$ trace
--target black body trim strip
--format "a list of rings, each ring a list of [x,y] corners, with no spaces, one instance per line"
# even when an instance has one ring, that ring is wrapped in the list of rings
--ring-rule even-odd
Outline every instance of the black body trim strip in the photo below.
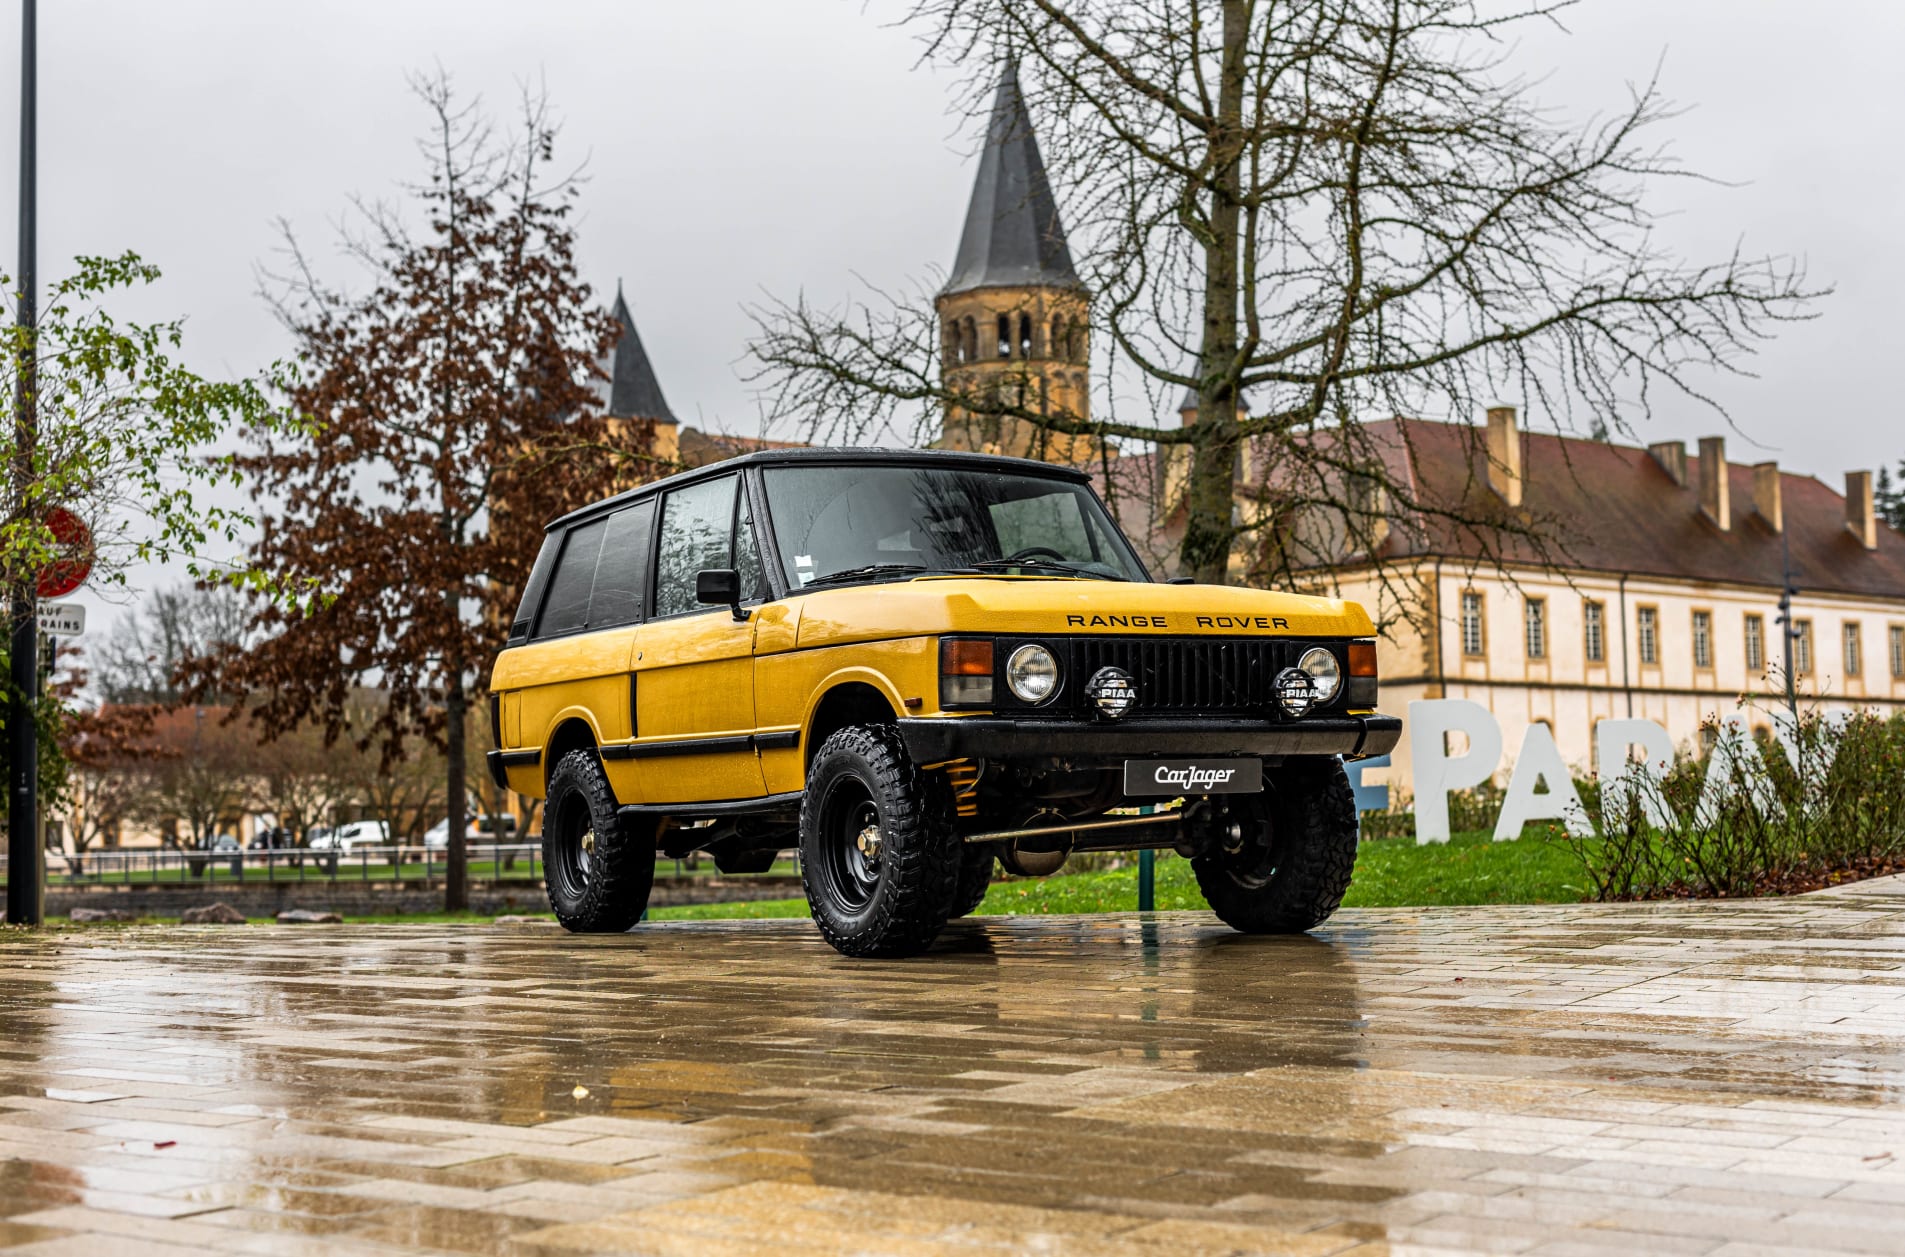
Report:
[[[755,735],[753,739],[757,749],[764,751],[768,750],[791,749],[797,747],[800,742],[800,730],[794,729]]]
[[[639,743],[617,743],[603,746],[599,751],[603,759],[637,759],[699,754],[737,753],[755,750],[789,749],[798,746],[800,737],[799,730],[787,730],[755,735],[728,735]]]
[[[802,794],[797,791],[754,798],[721,801],[626,805],[618,807],[618,815],[628,817],[668,816],[682,818],[702,818],[736,816],[767,812],[798,811]]]

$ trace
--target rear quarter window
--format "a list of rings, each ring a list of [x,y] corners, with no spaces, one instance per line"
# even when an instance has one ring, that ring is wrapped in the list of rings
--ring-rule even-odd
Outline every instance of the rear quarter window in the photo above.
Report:
[[[608,521],[599,519],[570,530],[561,552],[535,632],[537,639],[577,631],[587,626],[596,567]]]

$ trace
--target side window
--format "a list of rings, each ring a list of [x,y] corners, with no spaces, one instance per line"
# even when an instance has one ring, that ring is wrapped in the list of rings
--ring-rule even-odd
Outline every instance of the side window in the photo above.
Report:
[[[607,520],[597,520],[571,530],[562,551],[536,631],[537,638],[576,631],[586,626],[596,566],[607,524]]]
[[[730,567],[731,535],[735,511],[736,476],[728,476],[682,488],[666,495],[662,507],[654,615],[672,616],[702,609],[695,596],[696,574],[703,569]]]
[[[523,641],[529,637],[539,603],[546,588],[562,544],[563,533],[547,534],[527,580],[520,606],[509,632],[509,641],[514,642]]]
[[[596,566],[588,620],[591,630],[635,623],[642,618],[655,501],[649,499],[609,516],[600,556]]]

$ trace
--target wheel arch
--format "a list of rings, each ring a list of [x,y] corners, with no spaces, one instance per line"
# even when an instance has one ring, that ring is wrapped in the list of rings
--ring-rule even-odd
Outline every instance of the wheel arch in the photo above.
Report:
[[[837,730],[855,725],[889,723],[898,719],[899,705],[875,673],[832,677],[819,695],[805,723],[801,742],[803,774],[821,745]]]
[[[594,751],[599,744],[594,728],[584,716],[577,714],[564,717],[552,731],[545,745],[543,756],[543,777],[546,795],[548,783],[556,765],[569,753],[576,750]]]

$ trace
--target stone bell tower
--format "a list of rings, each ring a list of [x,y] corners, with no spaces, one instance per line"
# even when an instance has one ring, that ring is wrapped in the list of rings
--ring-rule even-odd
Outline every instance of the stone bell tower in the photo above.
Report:
[[[1074,268],[1013,62],[1007,66],[997,92],[958,251],[948,282],[936,300],[942,339],[942,375],[945,385],[971,402],[949,407],[938,447],[994,452],[1075,464],[1098,456],[1097,438],[1049,431],[1016,417],[985,413],[985,400],[993,399],[1054,416],[1089,419],[1088,340],[1090,295]]]

